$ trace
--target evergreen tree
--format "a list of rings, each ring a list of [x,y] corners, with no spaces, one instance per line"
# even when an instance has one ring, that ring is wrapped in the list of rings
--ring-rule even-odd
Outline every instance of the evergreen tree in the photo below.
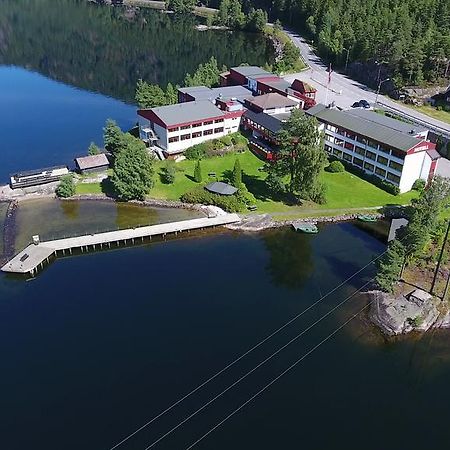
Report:
[[[289,176],[289,182],[288,186],[290,194],[298,194],[301,198],[321,203],[325,202],[325,191],[323,183],[319,179],[327,163],[327,157],[322,145],[322,137],[317,127],[317,121],[312,117],[307,116],[298,109],[294,109],[290,117],[283,125],[283,129],[278,133],[279,147],[279,153],[278,157],[273,164],[275,173],[280,176]]]
[[[251,8],[247,18],[246,28],[251,31],[258,32],[264,32],[268,19],[267,13],[261,9],[257,9]],[[274,30],[275,32],[275,27]]]
[[[236,158],[233,169],[233,171],[231,183],[234,187],[239,188],[242,184],[242,171],[239,158]]]
[[[88,155],[91,156],[95,155],[100,154],[100,150],[98,146],[93,142],[91,142],[88,148]]]
[[[387,251],[377,262],[378,271],[376,278],[376,282],[382,291],[392,292],[395,284],[398,281],[401,270],[405,260],[405,249],[402,243],[397,238],[389,244]]]
[[[174,86],[170,83],[168,83],[166,89],[165,95],[166,99],[165,103],[166,105],[175,104],[178,102],[178,92],[177,94],[178,85],[175,89]]]
[[[67,198],[72,197],[75,193],[76,189],[74,181],[72,174],[67,174],[69,175],[64,175],[61,179],[59,184],[56,189],[56,195],[59,197],[63,198]]]
[[[103,129],[104,146],[106,150],[114,155],[119,151],[122,145],[122,138],[123,134],[121,130],[117,125],[115,121],[111,119],[107,119],[105,126]]]
[[[135,98],[140,108],[151,108],[165,105],[168,103],[166,94],[160,86],[156,85],[150,84],[140,79],[137,83],[136,90]]]
[[[143,142],[126,132],[122,137],[122,147],[115,158],[111,180],[118,198],[123,201],[134,200],[144,200],[153,185],[153,160],[149,155]]]
[[[200,160],[197,160],[194,171],[194,181],[197,183],[201,183],[202,181],[202,174],[201,169]]]

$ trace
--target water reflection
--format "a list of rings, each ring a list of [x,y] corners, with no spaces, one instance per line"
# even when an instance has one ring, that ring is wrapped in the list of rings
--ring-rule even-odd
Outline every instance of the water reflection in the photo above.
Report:
[[[143,8],[131,16],[124,14],[124,9],[95,6],[80,0],[2,0],[0,11],[0,64],[16,65],[30,69],[65,83],[128,101],[133,101],[135,82],[140,78],[166,86],[167,82],[181,83],[186,73],[190,72],[213,55],[218,59],[219,65],[225,64],[229,66],[245,63],[261,65],[272,58],[273,52],[271,44],[264,38],[255,34],[236,32],[197,31],[194,27],[196,20],[192,17],[176,17]]]

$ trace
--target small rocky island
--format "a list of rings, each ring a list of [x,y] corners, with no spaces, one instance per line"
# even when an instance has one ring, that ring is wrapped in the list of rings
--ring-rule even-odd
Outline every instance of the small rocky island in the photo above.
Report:
[[[367,295],[371,304],[369,314],[370,320],[381,329],[384,334],[391,336],[405,334],[414,331],[425,332],[433,328],[450,328],[450,314],[446,305],[439,299],[420,289],[413,288],[409,287],[409,292],[406,285],[401,285],[399,291],[394,294],[390,294],[379,290],[367,291]]]

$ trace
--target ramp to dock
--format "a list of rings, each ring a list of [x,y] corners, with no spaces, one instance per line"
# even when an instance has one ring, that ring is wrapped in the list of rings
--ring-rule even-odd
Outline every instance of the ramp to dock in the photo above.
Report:
[[[240,217],[236,214],[223,214],[215,217],[201,218],[155,225],[134,228],[93,234],[41,242],[37,244],[31,244],[4,265],[1,269],[1,271],[22,274],[30,274],[34,275],[52,256],[56,256],[60,252],[64,253],[77,249],[86,250],[100,248],[108,246],[113,243],[135,243],[136,241],[155,236],[164,236],[168,234],[176,234],[180,232],[224,225],[240,222]]]

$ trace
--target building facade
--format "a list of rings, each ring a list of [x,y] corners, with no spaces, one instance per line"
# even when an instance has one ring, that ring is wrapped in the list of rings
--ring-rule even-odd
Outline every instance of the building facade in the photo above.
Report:
[[[413,129],[412,125],[368,111],[341,111],[327,108],[322,105],[318,105],[307,112],[319,121],[319,127],[323,132],[325,149],[328,154],[340,159],[399,187],[401,193],[411,190],[415,181],[421,179],[428,181],[434,176],[440,157],[435,148],[435,144],[427,140],[428,130],[419,130]]]

